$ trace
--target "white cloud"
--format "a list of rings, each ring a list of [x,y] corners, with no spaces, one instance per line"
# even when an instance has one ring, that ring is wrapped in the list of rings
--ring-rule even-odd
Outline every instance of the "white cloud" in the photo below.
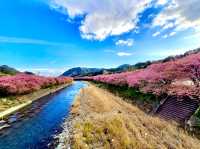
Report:
[[[52,41],[40,40],[36,39],[24,38],[14,37],[0,36],[0,43],[9,43],[24,44],[29,44],[44,45],[48,45],[53,46],[64,45],[63,43],[51,42]]]
[[[177,32],[172,32],[168,35],[170,36],[174,36],[176,33]]]
[[[157,5],[165,5],[168,1],[169,0],[157,0]]]
[[[166,34],[161,37],[165,39],[169,37],[169,35],[167,34]]]
[[[155,37],[161,34],[159,33],[161,32],[156,32],[151,36]]]
[[[175,25],[175,24],[171,22],[167,24],[166,23],[163,27],[163,30],[166,30],[174,27]]]
[[[129,39],[125,40],[118,40],[115,44],[118,46],[129,46],[129,47],[133,45],[134,44],[134,40],[132,39]]]
[[[168,34],[163,35],[162,38],[165,38],[166,40],[166,38],[174,36],[176,33],[174,30],[173,32],[172,32]]]
[[[132,30],[137,29],[137,24],[139,20],[139,14],[145,10],[150,4],[153,1],[151,0],[100,0],[102,1],[96,0],[86,0],[82,1],[78,0],[51,0],[51,4],[52,8],[54,8],[58,10],[68,14],[71,19],[72,19],[78,16],[84,16],[81,25],[79,29],[80,29],[82,38],[88,39],[99,40],[103,40],[109,36],[121,35],[122,34],[128,32]]]
[[[175,32],[183,31],[191,28],[192,29],[196,30],[200,25],[200,4],[199,0],[171,0],[171,1],[168,5],[161,13],[156,16],[153,22],[153,27],[154,27],[158,26],[162,28],[162,30],[166,30],[170,28],[171,29]]]
[[[34,73],[38,75],[45,76],[58,76],[62,74],[63,72],[67,70],[68,69],[60,68],[54,68],[56,69],[52,68],[29,68],[25,69],[19,68],[18,70],[22,72],[27,71],[33,72]]]
[[[123,52],[118,52],[117,55],[121,57],[126,56],[131,56],[132,54],[133,53]]]

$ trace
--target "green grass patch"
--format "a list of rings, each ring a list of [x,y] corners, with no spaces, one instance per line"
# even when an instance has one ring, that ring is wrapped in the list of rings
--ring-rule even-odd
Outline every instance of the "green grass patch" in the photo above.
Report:
[[[9,75],[2,72],[0,72],[0,77],[5,76]]]
[[[196,111],[194,115],[200,119],[200,106]]]
[[[200,137],[200,106],[195,112],[192,117],[193,117],[193,121],[195,121],[195,126],[198,130],[198,132]]]

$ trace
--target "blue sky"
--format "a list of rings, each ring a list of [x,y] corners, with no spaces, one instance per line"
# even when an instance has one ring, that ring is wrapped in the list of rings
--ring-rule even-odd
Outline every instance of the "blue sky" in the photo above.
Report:
[[[105,68],[115,67],[122,64],[132,64],[149,60],[154,60],[163,58],[172,55],[180,54],[188,50],[199,47],[200,39],[200,7],[197,0],[124,0],[87,0],[83,1],[73,0],[5,0],[1,0],[0,5],[0,65],[6,64],[21,70],[27,70],[47,75],[53,75],[58,74],[70,68],[78,66],[87,67],[107,67]]]

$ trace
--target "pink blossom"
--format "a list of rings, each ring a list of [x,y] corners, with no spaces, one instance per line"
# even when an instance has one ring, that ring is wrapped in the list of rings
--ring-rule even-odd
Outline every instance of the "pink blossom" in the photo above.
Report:
[[[13,94],[24,94],[28,93],[44,88],[51,86],[63,84],[68,83],[72,81],[72,78],[64,77],[59,77],[55,78],[51,77],[45,77],[33,75],[29,75],[25,74],[22,73],[14,76],[10,76],[0,77],[0,94],[8,95]]]
[[[100,75],[92,77],[83,77],[82,79],[88,80],[92,80],[109,84],[117,85],[121,86],[128,85],[126,86],[137,88],[144,92],[150,92],[158,95],[164,93],[166,93],[179,96],[192,96],[199,97],[200,95],[200,53],[196,53],[198,54],[193,54],[179,59],[163,63],[155,63],[151,65],[144,69],[136,70],[137,71],[119,73],[107,75]],[[192,81],[195,86],[178,86],[171,83],[177,80],[182,80],[180,79],[184,79]]]

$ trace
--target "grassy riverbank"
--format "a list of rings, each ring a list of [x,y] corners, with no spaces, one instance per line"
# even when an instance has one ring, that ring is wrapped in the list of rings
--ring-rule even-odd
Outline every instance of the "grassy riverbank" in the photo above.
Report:
[[[30,104],[34,101],[40,98],[49,94],[57,91],[70,85],[71,84],[66,84],[62,85],[54,86],[48,88],[42,89],[39,90],[29,94],[24,95],[12,96],[4,97],[0,97],[0,116],[1,118],[12,113],[13,112],[18,110]]]
[[[198,149],[200,145],[200,141],[197,139],[187,134],[184,130],[174,123],[170,122],[167,122],[156,117],[149,116],[137,107],[126,102],[119,97],[111,93],[104,89],[99,88],[91,84],[90,84],[88,88],[82,89],[80,93],[77,97],[75,102],[71,110],[72,118],[70,122],[71,126],[70,133],[70,141],[72,148],[76,149],[99,148],[113,148],[118,149],[127,148],[129,149],[136,148],[140,149],[145,148],[160,148],[164,149],[171,148],[187,148]]]
[[[153,111],[160,103],[160,98],[152,94],[147,94],[143,93],[138,90],[134,88],[131,88],[127,86],[118,86],[110,84],[103,83],[97,82],[93,82],[94,85],[100,88],[102,88],[108,90],[108,91],[113,93],[114,95],[119,96],[124,100],[128,102],[136,105],[141,109],[147,113],[149,113]]]

